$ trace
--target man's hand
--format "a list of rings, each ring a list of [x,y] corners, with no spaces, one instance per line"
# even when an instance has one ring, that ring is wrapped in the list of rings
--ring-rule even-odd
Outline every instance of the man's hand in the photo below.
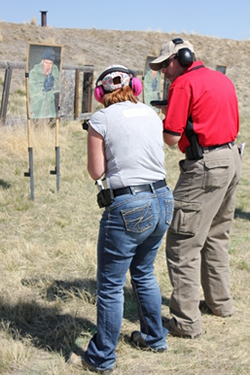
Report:
[[[50,91],[53,87],[54,83],[54,76],[53,78],[52,74],[51,74],[47,75],[47,76],[44,82],[44,91],[46,92]]]

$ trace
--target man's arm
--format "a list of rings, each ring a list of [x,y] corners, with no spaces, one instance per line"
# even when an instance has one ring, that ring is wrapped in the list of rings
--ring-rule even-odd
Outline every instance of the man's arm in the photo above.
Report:
[[[174,135],[169,133],[163,132],[164,141],[168,146],[172,146],[176,144],[177,144],[181,137],[182,136],[176,135]]]

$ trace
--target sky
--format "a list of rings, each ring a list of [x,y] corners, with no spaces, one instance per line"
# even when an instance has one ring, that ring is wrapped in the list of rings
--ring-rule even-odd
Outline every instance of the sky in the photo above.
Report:
[[[41,11],[46,12],[47,25],[58,28],[103,29],[116,30],[147,31],[157,31],[169,33],[173,32],[178,33],[194,34],[225,39],[241,40],[250,39],[250,0],[160,0],[156,1],[142,0],[92,0],[26,0],[22,2],[19,0],[9,0],[5,1],[1,1],[0,14],[0,21],[16,23],[30,23],[35,17],[37,25],[41,25]]]

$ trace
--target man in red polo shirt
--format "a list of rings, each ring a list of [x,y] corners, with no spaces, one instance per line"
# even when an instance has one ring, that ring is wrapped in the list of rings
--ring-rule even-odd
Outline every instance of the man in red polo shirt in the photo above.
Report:
[[[170,302],[170,311],[172,318],[163,322],[173,336],[196,338],[202,333],[201,325],[200,280],[202,285],[205,300],[203,305],[216,315],[225,317],[233,314],[232,298],[230,294],[229,245],[229,235],[234,215],[236,187],[240,179],[241,167],[241,159],[237,147],[234,142],[239,130],[239,121],[238,102],[234,86],[228,77],[203,65],[202,61],[196,61],[192,44],[177,37],[164,45],[159,56],[149,64],[152,70],[160,70],[170,82],[167,107],[161,108],[166,115],[163,125],[165,142],[170,146],[177,144],[186,157],[179,162],[180,174],[174,190],[175,207],[173,219],[167,235],[166,251],[169,274],[173,289]]]

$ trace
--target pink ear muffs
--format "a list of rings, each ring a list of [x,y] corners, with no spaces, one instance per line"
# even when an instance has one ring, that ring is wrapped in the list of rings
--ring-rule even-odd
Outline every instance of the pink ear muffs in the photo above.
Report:
[[[130,86],[132,90],[134,95],[137,96],[139,96],[142,91],[143,85],[142,87],[142,83],[139,78],[135,77],[133,77],[130,81]]]
[[[143,86],[142,87],[142,83],[139,78],[136,77],[132,77],[130,81],[130,86],[135,96],[139,96],[141,94]],[[94,91],[94,96],[97,101],[101,103],[102,101],[102,97],[104,96],[105,92],[102,85],[99,85],[98,87],[97,85]]]
[[[95,99],[99,102],[101,103],[102,101],[102,97],[103,97],[105,93],[102,85],[98,85],[100,86],[95,87],[94,94]]]

